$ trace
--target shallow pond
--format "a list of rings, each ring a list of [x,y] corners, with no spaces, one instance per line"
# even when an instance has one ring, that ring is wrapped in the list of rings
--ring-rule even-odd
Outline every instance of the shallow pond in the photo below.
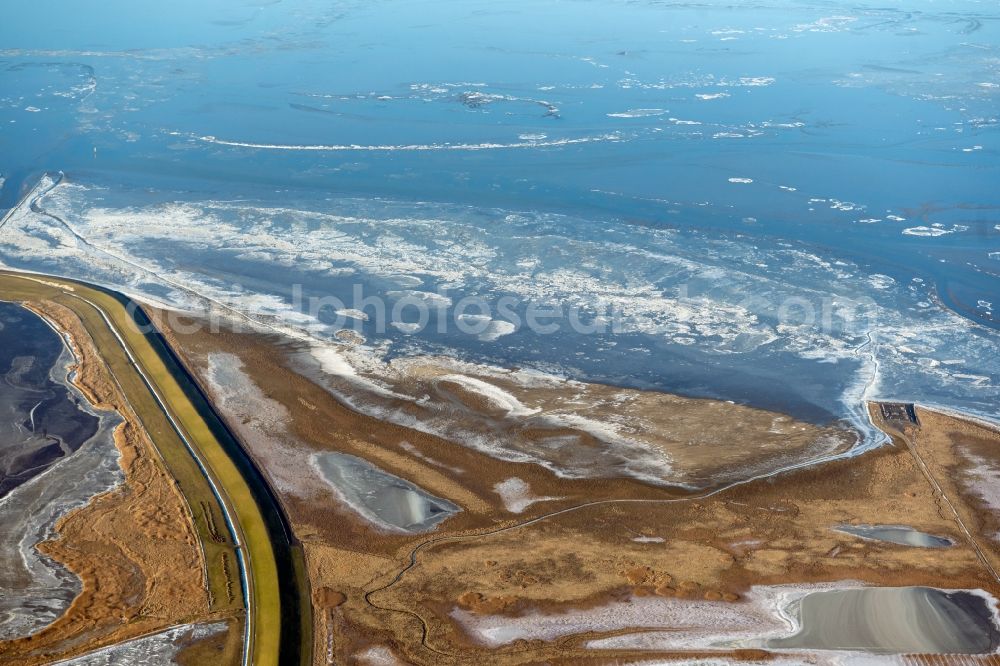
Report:
[[[335,487],[346,503],[371,522],[391,528],[408,532],[418,532],[429,531],[446,518],[460,511],[460,507],[446,500],[432,496],[410,482],[383,471],[362,458],[340,453],[325,453],[314,456],[314,463],[328,482]]]
[[[875,653],[980,654],[996,650],[999,637],[992,609],[986,597],[969,591],[947,591],[924,587],[900,587],[896,588],[858,588],[813,592],[792,605],[788,613],[798,619],[800,630],[793,636],[768,640],[767,647],[783,649],[792,648],[836,650],[858,650]]]
[[[901,545],[931,548],[943,548],[955,545],[950,539],[925,533],[906,526],[894,525],[842,525],[833,529],[865,539],[883,541]]]

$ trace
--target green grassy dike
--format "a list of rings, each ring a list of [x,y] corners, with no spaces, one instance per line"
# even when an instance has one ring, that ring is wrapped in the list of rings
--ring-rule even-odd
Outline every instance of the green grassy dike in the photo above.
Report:
[[[67,279],[0,271],[0,299],[26,301],[51,300],[74,310],[88,331],[189,504],[203,548],[213,611],[225,613],[247,607],[249,663],[259,666],[308,663],[308,639],[300,630],[308,625],[308,592],[301,566],[302,554],[293,539],[280,506],[261,475],[143,313],[134,303],[111,291]],[[242,587],[236,549],[241,550],[247,570],[246,591]],[[240,546],[234,545],[220,500],[224,504]]]

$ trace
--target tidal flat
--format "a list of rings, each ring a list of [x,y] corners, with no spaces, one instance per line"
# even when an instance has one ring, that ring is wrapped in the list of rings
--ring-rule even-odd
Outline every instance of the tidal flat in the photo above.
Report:
[[[595,470],[592,447],[620,442],[621,414],[650,414],[652,420],[636,419],[628,436],[634,441],[654,430],[671,461],[678,470],[723,454],[731,431],[744,443],[822,431],[782,415],[757,412],[723,402],[685,400],[439,358],[399,359],[385,368],[345,374],[344,355],[331,354],[324,364],[297,340],[266,332],[186,332],[183,323],[167,332],[196,373],[208,378],[223,410],[282,489],[299,468],[299,487],[281,491],[292,507],[293,524],[303,535],[314,596],[317,648],[347,660],[378,652],[415,663],[433,663],[433,656],[423,653],[406,617],[431,617],[427,641],[437,650],[513,664],[526,662],[516,640],[543,640],[528,651],[531,659],[579,659],[639,652],[650,657],[706,649],[725,661],[768,640],[791,640],[803,626],[785,619],[781,611],[811,593],[855,589],[941,589],[979,620],[945,619],[969,627],[965,650],[979,654],[993,650],[994,622],[965,601],[991,609],[1000,588],[989,567],[999,564],[993,522],[975,523],[979,494],[972,457],[992,461],[999,435],[990,427],[916,407],[916,423],[885,422],[871,406],[872,423],[895,443],[849,456],[830,456],[823,450],[795,449],[804,464],[779,473],[730,483],[734,473],[712,477],[708,490],[643,482],[625,466],[589,476],[565,473]],[[426,534],[372,528],[373,519],[339,498],[314,494],[324,458],[333,482],[384,506],[394,478],[463,509]],[[885,539],[868,539],[831,528],[839,526],[906,527],[951,543],[947,548],[908,547]],[[462,430],[439,427],[449,418],[495,441],[519,436],[550,457],[548,466],[464,439]],[[828,643],[766,648],[778,663],[800,663],[803,654],[824,664],[846,653],[835,635]],[[390,505],[397,524],[426,516],[423,496]],[[875,656],[879,647],[851,625],[829,620],[830,631],[859,639],[859,654]],[[916,647],[931,653],[957,646],[944,640],[920,646],[882,631],[885,649]],[[911,614],[930,597],[903,593],[894,609]],[[932,477],[956,506],[956,514],[941,516]],[[371,632],[394,636],[392,648],[366,642]],[[745,466],[754,460],[743,449],[731,452]],[[410,553],[417,564],[407,569],[400,553]],[[603,431],[592,427],[600,418],[611,424]],[[388,477],[370,478],[363,470],[384,472]]]
[[[0,442],[6,463],[5,479],[10,489],[0,499],[0,524],[5,535],[0,542],[0,640],[37,632],[60,616],[80,592],[80,580],[66,567],[39,552],[37,545],[56,536],[55,526],[59,518],[86,504],[94,497],[119,485],[124,478],[118,465],[119,453],[113,439],[113,429],[122,421],[116,413],[96,410],[70,380],[74,358],[62,338],[37,315],[21,306],[0,302],[0,372],[6,372],[0,383],[0,403],[7,411],[0,425]],[[34,465],[14,453],[25,449]]]

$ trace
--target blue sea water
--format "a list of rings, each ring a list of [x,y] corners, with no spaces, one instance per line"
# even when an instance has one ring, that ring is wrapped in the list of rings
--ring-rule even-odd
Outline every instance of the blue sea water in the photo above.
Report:
[[[475,360],[779,408],[816,421],[846,418],[858,423],[863,398],[904,398],[1000,418],[1000,159],[1000,11],[995,2],[910,0],[873,5],[817,0],[747,3],[634,0],[283,2],[21,2],[5,9],[0,40],[0,208],[12,208],[45,173],[66,176],[31,208],[23,205],[0,227],[0,263],[77,276],[185,306],[196,293],[251,313],[272,315],[328,337],[336,308],[305,318],[296,295],[337,298],[350,307],[356,286],[393,304],[415,300],[432,305],[427,327],[358,325],[383,356],[440,351]],[[556,334],[544,335],[525,323],[532,304],[582,309],[581,321],[615,324],[589,333],[564,324]],[[439,324],[468,295],[484,298],[493,326],[473,334]],[[495,309],[504,296],[515,302],[505,313]]]

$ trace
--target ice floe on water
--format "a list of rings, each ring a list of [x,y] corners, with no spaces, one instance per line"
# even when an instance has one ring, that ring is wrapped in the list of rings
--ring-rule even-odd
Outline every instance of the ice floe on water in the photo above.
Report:
[[[868,280],[869,284],[876,289],[883,290],[893,287],[896,283],[894,279],[888,276],[881,274],[872,274]]]
[[[414,322],[415,323],[410,323],[398,321],[394,321],[389,324],[402,333],[407,334],[411,334],[416,333],[422,330],[423,324]]]
[[[968,226],[964,225],[952,225],[950,228],[942,224],[933,224],[929,226],[924,225],[907,228],[902,230],[902,234],[906,235],[924,237],[937,237],[968,230]]]
[[[618,86],[623,89],[662,90],[700,88],[756,88],[772,86],[776,81],[775,77],[764,75],[739,76],[735,77],[696,73],[684,73],[653,80],[643,79],[630,75],[618,81]]]
[[[527,304],[555,304],[568,314],[575,307],[579,334],[567,329],[571,320],[563,317],[563,340],[594,348],[585,354],[538,359],[555,367],[603,367],[623,336],[633,336],[613,363],[666,378],[673,353],[717,363],[723,358],[753,373],[788,358],[801,366],[783,380],[820,373],[840,394],[811,397],[863,430],[870,428],[861,400],[906,397],[992,415],[1000,390],[990,378],[992,336],[951,312],[926,306],[928,287],[902,284],[842,259],[824,259],[801,243],[771,244],[623,222],[612,226],[567,216],[417,204],[347,200],[282,207],[246,201],[167,201],[150,205],[111,207],[107,191],[66,182],[41,199],[40,206],[56,218],[23,207],[14,212],[0,235],[0,259],[11,265],[55,271],[120,287],[130,293],[190,309],[220,308],[298,332],[329,375],[357,378],[361,352],[382,355],[388,346],[362,346],[348,359],[332,340],[336,327],[308,307],[308,296],[337,297],[339,304],[327,311],[368,337],[378,338],[378,308],[352,302],[351,287],[361,284],[367,297],[384,298],[386,315],[399,305],[399,322],[414,345],[435,339],[446,346],[490,343],[517,365],[527,340],[546,340],[527,324]],[[452,337],[434,338],[442,317],[449,318],[467,296],[485,299],[492,311],[465,310],[451,325]],[[514,297],[521,306],[500,317],[495,305],[502,296]],[[281,271],[268,270],[273,282],[266,294],[256,275],[276,265]],[[922,340],[931,350],[917,358],[904,349]],[[652,364],[637,361],[651,346],[659,348]],[[305,303],[292,298],[295,284],[302,285]],[[752,184],[753,178],[732,176],[735,185]],[[948,358],[967,359],[958,365],[939,363]]]
[[[503,320],[491,320],[487,322],[485,327],[477,336],[479,340],[486,342],[496,341],[500,338],[515,332],[518,329],[514,323]]]
[[[795,25],[792,30],[796,32],[838,32],[849,29],[859,18],[847,15],[834,15],[820,18],[810,23],[804,23]]]
[[[663,109],[655,108],[633,109],[622,112],[607,113],[606,116],[613,118],[643,118],[661,116],[669,112]]]
[[[394,299],[398,303],[423,304],[435,309],[446,308],[452,305],[452,299],[442,294],[410,289],[412,290],[389,291],[385,293],[390,299]]]
[[[486,141],[474,143],[465,143],[457,142],[409,144],[299,144],[269,143],[226,139],[208,135],[191,137],[191,140],[228,147],[262,150],[324,152],[386,152],[469,151],[504,150],[560,147],[601,142],[620,142],[628,139],[620,133],[606,133],[586,136],[522,140],[515,142]]]
[[[368,321],[369,318],[367,314],[361,310],[349,308],[346,308],[335,311],[338,315],[345,318],[356,319],[362,321]]]

